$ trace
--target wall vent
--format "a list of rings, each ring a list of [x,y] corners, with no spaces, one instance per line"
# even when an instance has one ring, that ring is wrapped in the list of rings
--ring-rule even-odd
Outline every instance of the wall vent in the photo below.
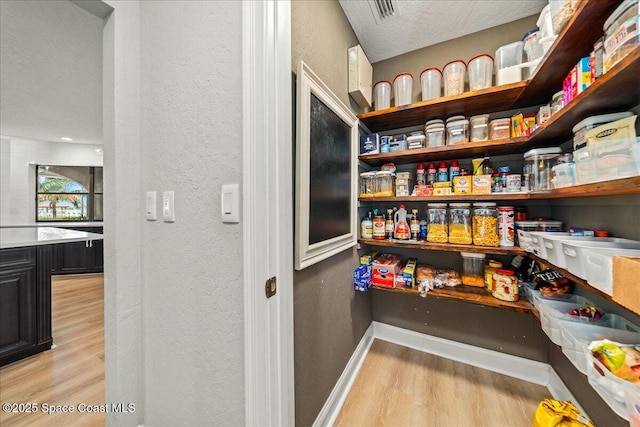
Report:
[[[370,5],[375,19],[377,24],[380,24],[392,18],[399,16],[399,12],[398,5],[395,0],[369,0]]]

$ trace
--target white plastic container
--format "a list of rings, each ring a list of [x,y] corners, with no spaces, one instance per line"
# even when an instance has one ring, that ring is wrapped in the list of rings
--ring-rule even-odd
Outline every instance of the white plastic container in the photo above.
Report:
[[[438,68],[433,67],[425,69],[421,72],[420,76],[422,91],[422,101],[425,101],[437,98],[442,96],[442,72]]]
[[[538,29],[534,29],[526,33],[523,39],[523,49],[526,54],[527,62],[538,60],[542,58],[544,54],[540,40],[542,38]]]
[[[573,147],[574,151],[582,148],[586,146],[587,142],[585,138],[585,135],[588,130],[592,129],[604,124],[613,122],[634,115],[629,111],[624,112],[608,114],[587,117],[575,125],[572,130],[573,132]]]
[[[620,343],[629,344],[634,344],[640,342],[640,326],[633,324],[623,317],[613,314],[605,314],[601,319],[589,324],[577,322],[572,322],[560,321],[561,344],[562,350],[567,357],[581,373],[587,374],[589,366],[587,356],[587,347],[593,341],[607,339]]]
[[[553,177],[551,181],[554,189],[572,186],[576,184],[575,173],[575,164],[572,162],[568,163],[563,163],[556,165],[552,167],[552,171]]]
[[[447,122],[446,127],[446,145],[454,145],[460,143],[465,143],[469,142],[469,133],[468,129],[469,125],[469,121],[465,119],[456,120]]]
[[[473,116],[469,119],[470,133],[470,138],[471,142],[486,141],[489,137],[489,128],[488,130],[489,114],[482,114],[480,115]]]
[[[469,61],[467,67],[469,79],[469,89],[473,91],[491,87],[493,83],[493,58],[487,54],[482,54],[474,57]]]
[[[595,306],[591,301],[579,296],[573,295],[575,300],[568,302],[537,298],[537,307],[539,311],[541,324],[542,329],[549,337],[554,344],[561,345],[561,329],[560,322],[563,321],[587,324],[597,324],[597,320],[584,317],[573,316],[569,313],[574,309],[586,306]],[[606,312],[599,308],[598,309],[603,315]],[[534,300],[536,294],[534,292]]]
[[[532,252],[542,258],[546,260],[547,256],[546,249],[543,240],[543,236],[552,233],[560,237],[569,237],[571,233],[567,232],[529,232],[529,240],[530,244],[533,249]]]
[[[615,247],[621,244],[635,244],[632,240],[610,237],[571,236],[556,236],[557,233],[546,233],[542,236],[542,244],[545,249],[546,260],[555,265],[561,268],[567,268],[567,263],[563,243],[567,242],[572,243],[587,243],[593,247]],[[635,249],[635,247],[627,247],[624,249]]]
[[[640,384],[631,383],[620,378],[614,375],[595,358],[591,353],[587,350],[588,369],[587,374],[589,383],[594,389],[611,408],[619,416],[627,420],[629,419],[626,402],[628,393],[632,393],[636,395],[640,393]]]
[[[396,107],[411,104],[412,98],[412,91],[413,77],[411,73],[399,73],[394,79],[393,84],[395,104]]]
[[[626,392],[625,394],[627,411],[631,427],[640,427],[640,388],[632,384],[632,385],[626,387]]]
[[[548,3],[542,10],[540,14],[536,24],[540,30],[541,36],[543,38],[553,36],[556,34],[553,31],[552,24],[550,6]]]
[[[630,249],[600,248],[584,248],[582,262],[585,269],[587,283],[594,287],[609,295],[613,294],[613,256],[627,256],[640,257],[640,250]]]
[[[517,82],[522,80],[522,68],[518,66],[523,63],[523,48],[524,44],[522,41],[518,41],[499,47],[496,51],[495,56],[496,78],[496,85],[500,85]]]
[[[586,258],[585,251],[588,249],[601,249],[640,250],[640,241],[618,238],[598,238],[587,240],[574,239],[561,242],[562,250],[566,265],[567,270],[578,277],[583,279],[587,279],[585,264]]]
[[[464,88],[466,77],[466,64],[461,60],[456,60],[448,63],[444,66],[443,70],[444,92],[444,96],[453,96],[462,94],[464,92]]]
[[[543,53],[543,57],[551,47],[557,38],[557,37],[558,36],[554,35],[553,36],[543,37],[540,39],[540,43]]]
[[[375,110],[381,110],[385,109],[390,108],[391,92],[391,83],[388,81],[380,81],[374,84],[374,100]]]

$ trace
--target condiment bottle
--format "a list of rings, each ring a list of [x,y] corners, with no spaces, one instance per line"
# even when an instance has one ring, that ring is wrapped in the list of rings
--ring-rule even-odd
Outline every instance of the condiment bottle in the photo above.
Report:
[[[447,164],[445,161],[441,161],[438,166],[438,170],[437,181],[440,182],[445,182],[449,180],[449,176]]]
[[[410,228],[406,218],[407,212],[404,205],[400,205],[394,216],[395,224],[394,235],[395,239],[402,240],[408,240],[410,237]]]
[[[497,269],[501,269],[504,265],[500,262],[495,260],[489,260],[487,265],[485,266],[484,273],[484,278],[485,286],[488,291],[492,291],[493,274]]]
[[[429,185],[433,185],[433,183],[437,181],[437,169],[435,163],[432,162],[428,164],[427,169],[427,184]]]
[[[416,184],[419,185],[426,185],[425,167],[423,163],[418,163],[417,165],[416,178]]]
[[[369,211],[368,216],[363,217],[361,224],[361,235],[363,239],[371,239],[373,236],[373,222],[371,216],[371,211],[370,213]]]
[[[385,234],[387,239],[393,239],[394,235],[394,230],[395,226],[394,221],[394,213],[393,209],[387,209],[387,215],[385,223]]]
[[[420,232],[420,228],[419,221],[417,216],[418,212],[418,209],[412,209],[412,214],[410,224],[411,240],[418,240],[418,237]]]
[[[458,160],[452,160],[449,167],[449,181],[453,182],[453,178],[456,176],[459,176],[461,172],[460,167]]]
[[[373,239],[380,240],[384,240],[386,236],[385,233],[385,219],[383,215],[378,215],[377,210],[374,210],[373,225]]]

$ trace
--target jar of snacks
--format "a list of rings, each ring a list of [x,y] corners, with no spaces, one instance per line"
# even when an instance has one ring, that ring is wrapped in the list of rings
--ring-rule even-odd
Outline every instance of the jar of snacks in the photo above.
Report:
[[[504,265],[500,262],[495,260],[489,260],[487,264],[484,269],[484,285],[488,291],[492,291],[493,289],[492,283],[493,279],[493,275],[497,269],[501,269]]]
[[[499,247],[498,220],[498,213],[495,202],[486,202],[484,203],[474,203],[473,206],[474,212],[472,221],[473,225],[473,244],[475,245],[482,246]]]
[[[493,276],[493,284],[492,295],[496,298],[505,301],[514,302],[519,300],[518,281],[513,271],[505,269],[497,269]]]
[[[427,241],[433,243],[447,243],[448,241],[447,203],[429,203],[427,211]]]
[[[449,243],[462,244],[472,244],[473,242],[472,236],[471,215],[470,203],[451,203],[449,206]]]
[[[484,288],[484,281],[483,272],[486,255],[482,253],[467,253],[461,252],[463,263],[462,283],[465,285]]]

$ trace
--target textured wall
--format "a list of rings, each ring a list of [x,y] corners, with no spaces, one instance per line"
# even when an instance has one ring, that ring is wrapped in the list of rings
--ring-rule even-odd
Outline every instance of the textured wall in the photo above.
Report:
[[[444,42],[389,59],[374,64],[373,83],[382,80],[393,82],[394,77],[400,72],[409,72],[413,73],[412,102],[421,101],[421,93],[420,74],[423,69],[430,67],[438,67],[441,71],[445,64],[452,60],[461,59],[466,63],[473,57],[482,53],[488,53],[493,57],[497,48],[503,45],[516,41],[521,40],[526,32],[536,27],[537,15],[482,31],[450,41]]]
[[[219,214],[220,187],[223,183],[242,182],[242,59],[241,54],[242,2],[207,2],[164,1],[160,2],[141,2],[141,192],[175,190],[175,223],[143,221],[141,242],[144,368],[144,423],[151,426],[206,425],[240,425],[244,424],[242,218],[240,224],[222,224]]]
[[[20,138],[7,137],[3,138],[2,167],[0,171],[0,195],[3,204],[0,224],[26,224],[35,222],[35,164],[63,165],[72,166],[103,166],[103,155],[94,151],[99,145],[37,141]]]
[[[296,426],[310,426],[325,402],[362,336],[371,322],[371,295],[354,292],[351,278],[358,259],[356,249],[350,249],[301,271],[294,272],[294,316],[295,398]],[[337,1],[298,1],[292,1],[292,71],[296,72],[298,62],[302,59],[331,89],[346,105],[351,105],[354,112],[358,113],[348,95],[348,77],[347,48],[359,44]]]

